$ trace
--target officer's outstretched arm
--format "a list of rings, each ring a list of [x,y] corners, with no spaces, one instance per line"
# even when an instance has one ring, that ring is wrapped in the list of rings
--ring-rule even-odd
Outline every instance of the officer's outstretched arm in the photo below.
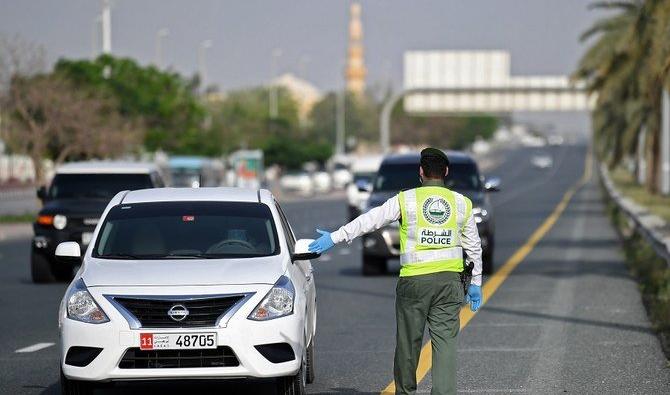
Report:
[[[362,214],[350,222],[331,233],[316,229],[322,235],[310,245],[310,251],[321,253],[329,249],[335,244],[345,241],[350,242],[355,238],[383,227],[400,218],[400,209],[398,195],[387,200],[382,206],[374,208],[367,212]]]

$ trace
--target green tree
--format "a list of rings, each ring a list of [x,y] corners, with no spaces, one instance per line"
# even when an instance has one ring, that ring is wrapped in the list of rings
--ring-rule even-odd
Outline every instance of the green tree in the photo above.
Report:
[[[590,91],[598,95],[593,115],[594,137],[599,156],[611,166],[618,164],[625,155],[632,155],[637,151],[638,137],[644,126],[647,132],[645,152],[649,162],[647,180],[647,187],[652,192],[658,191],[658,176],[660,163],[661,95],[663,86],[668,87],[668,70],[670,63],[670,2],[662,0],[635,1],[597,2],[592,4],[591,8],[614,10],[616,12],[598,21],[582,35],[582,40],[593,40],[590,47],[584,55],[573,77],[585,80]]]
[[[345,97],[345,129],[347,138],[354,137],[357,141],[374,142],[379,142],[379,137],[378,119],[379,115],[379,105],[371,96],[365,95],[360,97],[348,92]],[[306,131],[306,135],[314,139],[328,142],[334,145],[336,138],[336,111],[337,93],[331,92],[324,96],[322,100],[315,104],[309,115],[310,125]]]
[[[297,106],[285,89],[279,88],[278,117],[274,119],[269,119],[269,90],[265,88],[248,89],[233,91],[221,102],[210,106],[213,122],[212,128],[214,133],[221,136],[224,147],[224,152],[229,152],[239,148],[260,148],[266,139],[274,136],[289,139],[294,139],[300,136]]]
[[[152,66],[145,67],[128,58],[116,58],[109,55],[103,55],[94,60],[59,60],[55,67],[55,74],[66,77],[83,89],[90,89],[110,95],[118,104],[118,111],[122,116],[142,120],[147,129],[144,140],[145,147],[149,150],[163,149],[173,153],[210,154],[219,152],[220,148],[208,143],[216,138],[202,127],[207,114],[196,96],[197,80],[188,80],[173,72],[162,71]],[[204,140],[209,144],[201,144]]]

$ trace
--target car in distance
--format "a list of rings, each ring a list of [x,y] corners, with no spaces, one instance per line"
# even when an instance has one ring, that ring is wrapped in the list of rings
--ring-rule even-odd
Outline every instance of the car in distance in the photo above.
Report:
[[[63,165],[57,168],[49,187],[38,188],[37,194],[43,204],[33,225],[34,233],[31,250],[31,270],[32,280],[37,283],[50,282],[56,280],[69,280],[80,265],[76,262],[66,263],[56,261],[54,254],[57,245],[64,241],[76,241],[84,248],[89,244],[95,227],[106,205],[118,192],[123,190],[159,187],[165,186],[157,165],[144,163],[91,161],[93,162],[75,162]]]
[[[383,157],[380,155],[370,155],[356,158],[352,160],[351,169],[353,180],[348,184],[346,189],[350,221],[361,214],[361,206],[368,200],[372,186],[372,182],[376,174]]]
[[[279,183],[282,190],[283,191],[291,192],[301,196],[310,196],[315,192],[314,181],[308,172],[304,171],[296,171],[294,172],[288,172],[280,177]]]
[[[223,168],[218,168],[216,162],[208,158],[196,156],[175,156],[170,158],[168,165],[169,165],[170,173],[172,181],[171,186],[176,187],[189,187],[191,188],[220,186],[223,181]]]
[[[302,394],[305,384],[314,380],[314,339],[316,327],[316,291],[310,260],[319,256],[308,251],[309,239],[297,240],[281,208],[269,191],[238,188],[165,188],[122,192],[111,200],[94,232],[93,242],[84,253],[81,268],[65,293],[59,313],[61,341],[61,382],[64,395],[87,393],[99,383],[134,380],[257,378],[276,378],[278,392],[282,394]],[[79,243],[67,242],[58,246],[57,254],[61,260],[80,259]]]
[[[493,178],[484,181],[473,158],[463,152],[446,151],[450,161],[449,172],[445,180],[445,186],[470,198],[473,204],[473,211],[481,239],[483,254],[483,273],[488,274],[493,272],[494,230],[493,210],[486,192],[498,190],[500,185],[499,179]],[[406,153],[390,155],[384,158],[374,180],[372,192],[365,206],[364,211],[381,205],[387,200],[402,190],[420,187],[420,181],[418,173],[420,164],[420,153]],[[397,258],[400,253],[399,227],[397,221],[385,227],[363,236],[362,269],[364,275],[371,275],[384,273],[387,269],[387,260],[393,258]]]
[[[531,159],[531,164],[534,168],[541,169],[547,169],[552,167],[554,162],[552,156],[548,154],[544,153],[540,153],[532,156]]]

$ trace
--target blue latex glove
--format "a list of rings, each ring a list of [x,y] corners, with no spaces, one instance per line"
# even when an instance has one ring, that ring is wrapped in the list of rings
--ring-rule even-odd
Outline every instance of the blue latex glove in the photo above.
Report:
[[[481,286],[470,284],[468,288],[467,294],[465,298],[465,302],[470,304],[471,311],[476,312],[479,308],[482,301],[482,297]]]
[[[334,246],[334,244],[331,237],[331,233],[329,232],[317,229],[316,231],[322,235],[318,239],[314,240],[308,247],[309,252],[315,252],[320,254],[328,250]]]

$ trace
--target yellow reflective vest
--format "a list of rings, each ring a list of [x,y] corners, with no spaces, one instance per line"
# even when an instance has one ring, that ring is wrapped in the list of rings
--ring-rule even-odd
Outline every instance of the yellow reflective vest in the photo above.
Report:
[[[424,186],[399,193],[399,203],[401,212],[400,235],[400,249],[401,277],[428,274],[446,271],[457,272],[463,272],[463,251],[460,238],[461,233],[466,221],[472,213],[472,202],[467,197],[441,186]]]

